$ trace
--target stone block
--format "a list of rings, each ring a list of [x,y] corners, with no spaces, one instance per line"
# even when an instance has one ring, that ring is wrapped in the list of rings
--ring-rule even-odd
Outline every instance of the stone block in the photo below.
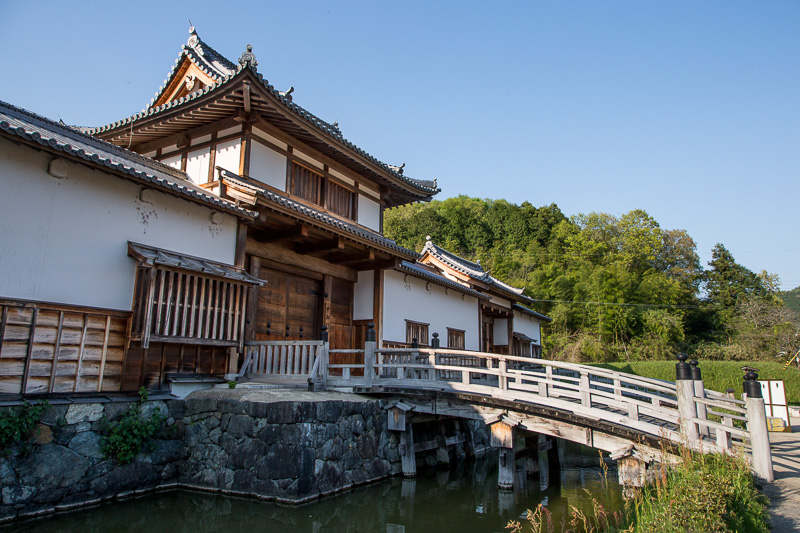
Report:
[[[39,445],[44,445],[48,444],[52,442],[54,438],[54,434],[52,428],[48,425],[42,423],[38,423],[33,432],[32,440],[34,444]]]
[[[63,423],[69,406],[65,404],[63,405],[56,405],[52,406],[43,413],[40,418],[40,422],[48,425],[53,426]]]
[[[166,402],[169,411],[169,415],[173,418],[177,420],[184,418],[186,415],[186,408],[184,400],[170,400]]]
[[[36,489],[34,486],[20,485],[13,485],[11,486],[3,487],[2,492],[2,501],[4,505],[16,505],[25,504],[31,501],[36,493]]]
[[[82,480],[90,465],[90,460],[72,450],[56,444],[50,444],[41,447],[35,452],[26,457],[23,461],[18,471],[20,481],[40,488],[65,487],[76,484]]]
[[[227,428],[227,434],[237,439],[247,436],[248,437],[254,437],[254,419],[246,415],[227,415],[230,416]]]
[[[84,432],[78,433],[69,441],[69,448],[83,456],[94,459],[101,459],[104,457],[100,446],[101,438],[97,433],[90,431]]]
[[[343,401],[334,401],[318,402],[315,404],[316,412],[316,418],[318,421],[332,423],[337,422],[341,414]]]
[[[67,424],[76,424],[82,422],[93,422],[100,419],[103,415],[103,404],[95,403],[88,403],[84,404],[73,404],[69,405],[65,417]]]

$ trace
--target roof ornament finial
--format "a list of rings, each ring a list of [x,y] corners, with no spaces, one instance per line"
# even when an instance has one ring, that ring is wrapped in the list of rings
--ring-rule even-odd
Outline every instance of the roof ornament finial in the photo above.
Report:
[[[405,163],[403,163],[399,166],[393,165],[386,165],[392,170],[397,173],[401,175],[403,175],[403,170],[405,166]]]
[[[435,177],[433,181],[434,187],[434,188],[438,188],[438,183],[437,185],[438,180],[439,179]]]
[[[243,68],[249,65],[250,67],[255,68],[258,64],[255,56],[252,52],[252,45],[248,43],[247,47],[247,51],[243,53],[239,59],[239,63]]]
[[[279,92],[279,93],[282,97],[286,99],[290,102],[292,101],[293,97],[291,96],[295,89],[292,85],[289,89],[290,90]]]
[[[190,27],[189,32],[190,36],[187,42],[187,46],[194,48],[198,45],[199,38],[196,31],[194,27],[189,19]]]
[[[426,237],[426,242],[430,242],[431,241],[431,237],[432,236],[428,235]]]

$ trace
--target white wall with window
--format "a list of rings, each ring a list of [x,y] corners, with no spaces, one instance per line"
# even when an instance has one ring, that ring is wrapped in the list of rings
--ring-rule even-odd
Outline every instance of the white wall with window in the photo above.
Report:
[[[446,348],[448,337],[448,328],[464,331],[464,345],[467,350],[479,350],[479,299],[463,293],[395,270],[386,270],[384,278],[383,341],[405,343],[407,332],[407,321],[429,325],[429,334],[431,338],[434,332],[438,333],[441,346]]]

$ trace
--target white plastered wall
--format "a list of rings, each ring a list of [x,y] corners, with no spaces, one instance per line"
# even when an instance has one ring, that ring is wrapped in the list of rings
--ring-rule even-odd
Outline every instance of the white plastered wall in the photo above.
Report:
[[[359,193],[358,198],[358,223],[361,225],[380,232],[381,214],[380,205],[376,202]]]
[[[383,341],[406,342],[406,320],[430,324],[429,331],[431,338],[434,332],[439,333],[442,348],[447,346],[447,327],[465,331],[465,349],[479,351],[479,308],[478,299],[452,289],[445,291],[445,287],[393,270],[386,270],[384,277]]]
[[[228,141],[218,144],[216,148],[215,167],[220,167],[235,174],[239,174],[240,164],[240,159],[241,139],[233,139]]]
[[[287,161],[285,156],[256,141],[251,143],[250,158],[249,176],[261,182],[271,186],[281,191],[285,191],[286,185],[286,173]]]
[[[495,345],[503,346],[509,344],[508,337],[508,319],[494,319],[494,332],[493,341]]]
[[[46,173],[53,156],[0,140],[0,175],[3,192],[0,196],[0,222],[4,230],[0,242],[0,297],[125,310],[131,310],[135,261],[127,255],[127,242],[131,241],[231,264],[234,260],[237,222],[235,217],[228,215],[217,216],[218,225],[211,222],[211,209],[150,189],[144,198],[152,203],[140,201],[141,186],[101,171],[70,163],[67,178],[57,179]]]
[[[369,320],[374,319],[373,307],[374,305],[374,271],[360,271],[358,274],[358,279],[354,286],[354,295],[353,320]]]
[[[514,331],[525,335],[536,341],[535,344],[541,344],[541,332],[539,319],[528,314],[522,313],[515,311],[514,316]]]

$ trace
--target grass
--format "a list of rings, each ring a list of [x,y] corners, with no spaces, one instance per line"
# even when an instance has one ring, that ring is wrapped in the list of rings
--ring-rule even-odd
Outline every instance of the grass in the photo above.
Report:
[[[584,513],[573,507],[569,522],[565,519],[560,525],[560,532],[610,533],[615,532],[640,533],[713,533],[720,532],[765,533],[769,532],[766,498],[756,489],[745,458],[740,455],[706,454],[684,451],[678,464],[670,469],[664,469],[654,482],[637,491],[633,499],[628,501],[623,512],[610,512],[595,499],[593,512]],[[511,521],[506,527],[514,533],[554,533],[557,529],[548,510],[540,505],[534,512],[529,511],[525,523]]]
[[[749,366],[759,369],[759,380],[771,379],[784,381],[788,405],[800,405],[800,371],[795,366],[791,366],[784,370],[783,363],[766,361],[754,361],[750,362],[734,361],[701,361],[699,366],[701,370],[705,388],[722,392],[729,388],[736,390],[737,399],[741,397],[744,372],[740,369],[744,366]],[[677,360],[671,361],[647,361],[602,363],[594,365],[650,378],[675,381],[675,364]]]

